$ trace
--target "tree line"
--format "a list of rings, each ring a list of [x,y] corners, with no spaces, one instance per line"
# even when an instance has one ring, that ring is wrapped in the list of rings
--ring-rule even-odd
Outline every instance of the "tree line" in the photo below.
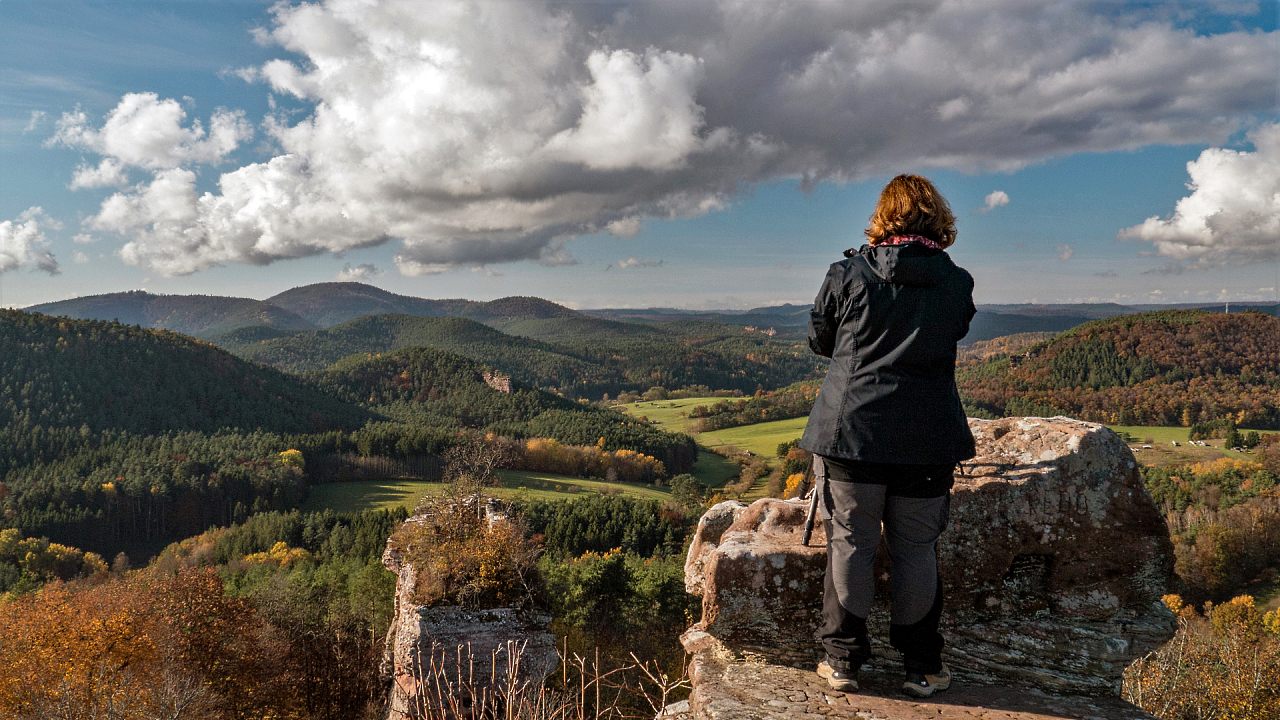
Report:
[[[1097,422],[1126,425],[1188,426],[1230,419],[1237,427],[1263,429],[1280,427],[1280,319],[1253,312],[1227,314],[1170,310],[1091,321],[1046,342],[1035,344],[1020,354],[997,354],[957,365],[957,382],[966,405],[988,415],[1064,415]]]

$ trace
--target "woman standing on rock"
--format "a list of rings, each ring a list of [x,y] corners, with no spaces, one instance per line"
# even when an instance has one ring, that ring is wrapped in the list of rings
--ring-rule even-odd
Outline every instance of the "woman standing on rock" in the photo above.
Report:
[[[846,259],[831,265],[811,312],[808,337],[813,352],[832,359],[799,446],[814,454],[821,515],[828,540],[823,620],[818,636],[827,654],[817,670],[835,690],[857,691],[857,672],[872,655],[866,626],[874,595],[873,565],[883,527],[890,558],[892,592],[890,644],[904,655],[906,675],[903,692],[924,698],[949,687],[951,673],[940,657],[945,642],[937,629],[944,599],[937,564],[937,542],[948,521],[950,492],[956,463],[974,456],[975,449],[955,383],[956,344],[967,334],[975,309],[972,299],[973,279],[944,252],[956,239],[955,217],[931,181],[917,175],[899,175],[885,186],[865,233],[870,244],[844,252]]]

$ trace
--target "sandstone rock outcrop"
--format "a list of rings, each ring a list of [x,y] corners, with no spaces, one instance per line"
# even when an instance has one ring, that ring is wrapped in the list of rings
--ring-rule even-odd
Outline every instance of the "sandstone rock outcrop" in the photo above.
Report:
[[[1143,486],[1136,462],[1124,441],[1103,426],[1061,418],[1008,418],[994,421],[969,421],[978,443],[978,457],[966,464],[953,489],[951,524],[941,543],[940,556],[947,602],[942,624],[949,643],[946,653],[959,681],[974,684],[1017,684],[1057,692],[1115,694],[1125,665],[1173,636],[1175,619],[1159,601],[1172,577],[1172,550],[1164,522]],[[805,503],[766,499],[747,506],[729,501],[713,507],[701,521],[685,567],[688,590],[703,596],[703,618],[684,638],[687,649],[706,667],[716,652],[740,660],[811,667],[820,651],[813,637],[820,612],[826,541],[819,527],[808,549],[799,543]],[[887,638],[887,567],[882,546],[876,572],[880,598],[871,619],[873,637]],[[879,663],[897,657],[885,644],[878,650]],[[694,713],[700,715],[695,686]]]
[[[393,679],[385,720],[412,720],[422,715],[421,709],[442,702],[436,695],[438,677],[450,691],[454,701],[472,702],[471,694],[503,690],[523,685],[534,687],[541,684],[559,662],[554,637],[548,629],[550,618],[514,608],[472,609],[455,606],[427,607],[413,603],[416,573],[412,563],[404,562],[398,553],[388,548],[383,557],[383,565],[398,575],[393,619],[387,635],[382,671]]]

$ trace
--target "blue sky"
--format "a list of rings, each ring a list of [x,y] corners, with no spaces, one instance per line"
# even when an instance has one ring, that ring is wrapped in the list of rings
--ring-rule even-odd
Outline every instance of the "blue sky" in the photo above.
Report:
[[[976,276],[978,302],[1273,300],[1280,271],[1280,143],[1276,106],[1280,62],[1275,3],[1062,3],[924,4],[902,13],[834,10],[827,6],[759,3],[735,14],[719,3],[330,2],[306,8],[254,2],[0,2],[0,282],[0,305],[13,307],[123,289],[266,297],[294,286],[346,277],[423,297],[541,296],[576,307],[738,308],[810,300],[827,264],[859,239],[880,187],[896,171],[933,177],[957,212],[960,234],[951,255]],[[1008,203],[984,206],[999,191]]]

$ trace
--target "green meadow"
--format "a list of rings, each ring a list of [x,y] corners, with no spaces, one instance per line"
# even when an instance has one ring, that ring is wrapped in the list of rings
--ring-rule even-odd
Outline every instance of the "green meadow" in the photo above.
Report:
[[[712,448],[729,445],[769,458],[774,458],[778,444],[800,437],[807,422],[807,417],[788,419],[695,434],[690,431],[691,423],[688,414],[697,405],[710,405],[727,398],[704,397],[661,401],[645,401],[619,406],[623,410],[632,415],[645,418],[666,430],[690,433],[703,447]]]
[[[740,473],[740,467],[734,462],[724,457],[704,449],[699,455],[691,472],[704,487],[719,487],[731,480],[737,479]]]
[[[1169,445],[1173,440],[1184,444],[1188,439],[1189,429],[1185,427],[1124,426],[1116,425],[1108,425],[1110,429],[1123,436],[1127,434],[1130,438],[1130,443],[1139,444],[1145,442],[1147,438],[1151,438],[1154,442]]]
[[[424,494],[442,492],[444,483],[412,480],[387,480],[334,483],[313,486],[303,507],[302,512],[320,511],[328,509],[338,512],[357,512],[369,509],[391,509],[397,507],[405,507],[412,510]],[[666,500],[670,490],[647,485],[602,482],[546,473],[500,470],[500,485],[491,491],[498,497],[537,500],[554,500],[569,499],[587,493],[621,494],[653,500]]]
[[[1237,452],[1223,447],[1223,439],[1206,440],[1207,448],[1188,444],[1189,429],[1185,427],[1131,426],[1107,426],[1123,436],[1128,435],[1130,446],[1136,448],[1135,455],[1139,462],[1147,465],[1162,466],[1192,462],[1209,462],[1221,457],[1226,457],[1243,460],[1255,460],[1255,455],[1253,451]],[[1143,444],[1151,444],[1151,449],[1142,449]],[[1261,433],[1273,433],[1278,431],[1262,430]],[[1178,442],[1180,446],[1174,447],[1172,442]]]
[[[808,417],[801,417],[730,428],[700,434],[697,438],[705,447],[733,446],[767,458],[775,458],[778,445],[798,438],[803,434]]]
[[[667,431],[689,433],[702,447],[692,473],[704,487],[720,487],[730,480],[738,478],[740,471],[738,464],[709,450],[727,443],[704,434],[692,433],[688,414],[695,406],[712,404],[727,398],[709,397],[673,400],[645,401],[618,406],[623,411],[634,416],[644,418]],[[768,456],[772,456],[776,448],[777,441],[768,450]],[[734,427],[734,431],[747,429]]]
[[[700,405],[711,405],[720,401],[733,398],[704,397],[674,400],[652,401],[644,401],[617,406],[630,415],[644,418],[666,430],[674,432],[689,432],[690,421],[688,415],[693,408]]]
[[[739,476],[741,469],[738,464],[712,451],[716,448],[731,446],[763,458],[770,467],[776,464],[776,450],[778,445],[800,437],[807,422],[805,417],[749,425],[702,433],[691,433],[691,422],[687,415],[695,406],[712,404],[726,398],[705,397],[675,400],[645,401],[619,406],[622,410],[636,417],[642,417],[669,431],[690,433],[702,448],[693,473],[705,487],[718,487]],[[762,496],[767,480],[762,476],[744,497],[750,499]]]
[[[732,446],[761,457],[772,466],[778,444],[799,438],[808,420],[804,417],[692,434],[702,448],[692,472],[705,487],[719,487],[739,476],[739,464],[711,451],[724,446]],[[442,491],[443,483],[409,480],[387,480],[325,484],[312,487],[303,511],[331,510],[342,512],[403,507],[412,509],[423,494]],[[520,471],[501,471],[500,485],[492,491],[499,497],[547,500],[569,499],[584,493],[620,493],[636,497],[663,500],[669,496],[668,488],[597,481],[551,474]],[[1152,450],[1138,450],[1138,460],[1146,464],[1164,465],[1176,462],[1203,461],[1225,456],[1251,460],[1251,455],[1222,449],[1220,440],[1210,442],[1211,447],[1203,448],[1187,445],[1188,429],[1183,427],[1109,426],[1112,430],[1129,436],[1131,445],[1139,446],[1151,437]],[[695,406],[715,403],[723,398],[690,398],[678,400],[633,403],[619,407],[633,416],[644,417],[668,431],[689,432],[688,412]],[[763,477],[751,494],[763,488]],[[1176,449],[1172,445],[1173,440],[1181,444]]]

